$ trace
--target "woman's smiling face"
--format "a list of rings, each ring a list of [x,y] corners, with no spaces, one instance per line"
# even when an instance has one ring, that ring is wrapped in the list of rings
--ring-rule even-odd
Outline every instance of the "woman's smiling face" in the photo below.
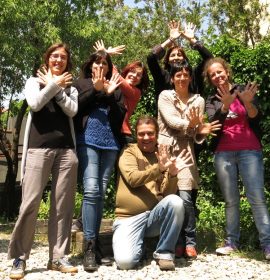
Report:
[[[67,66],[68,59],[68,55],[66,51],[63,47],[61,47],[56,49],[50,54],[49,59],[49,63],[48,65],[50,70],[53,75],[58,75],[56,76],[63,74]]]

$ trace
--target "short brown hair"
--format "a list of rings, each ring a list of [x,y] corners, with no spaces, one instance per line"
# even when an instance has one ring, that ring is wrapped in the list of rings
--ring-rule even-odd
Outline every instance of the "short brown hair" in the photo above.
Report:
[[[141,116],[140,116],[137,120],[135,124],[135,132],[137,136],[137,129],[139,125],[146,124],[152,124],[154,125],[156,134],[158,135],[159,131],[159,128],[156,118],[151,116],[145,115]]]

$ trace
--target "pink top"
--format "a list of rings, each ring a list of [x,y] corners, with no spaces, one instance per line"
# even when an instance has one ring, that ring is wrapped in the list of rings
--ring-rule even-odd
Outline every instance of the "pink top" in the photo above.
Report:
[[[134,111],[140,99],[141,95],[141,90],[138,88],[127,83],[125,79],[122,76],[120,79],[122,83],[120,85],[121,92],[123,93],[124,97],[124,103],[127,110],[123,123],[121,131],[125,134],[132,135],[131,127],[130,122],[130,118]],[[118,72],[114,65],[113,72]]]
[[[245,107],[237,97],[234,102],[230,105],[228,114],[223,126],[222,134],[216,151],[227,151],[248,150],[261,150],[260,143],[252,129],[250,128],[247,117],[247,113]]]

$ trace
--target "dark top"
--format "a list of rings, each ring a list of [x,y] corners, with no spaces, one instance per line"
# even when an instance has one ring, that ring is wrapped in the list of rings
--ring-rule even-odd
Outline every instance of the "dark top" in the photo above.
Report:
[[[149,69],[152,75],[154,80],[154,84],[156,99],[158,99],[159,94],[164,90],[168,89],[172,89],[172,87],[169,71],[165,70],[159,66],[159,62],[164,56],[166,52],[164,48],[161,47],[161,45],[156,45],[153,49],[151,53],[147,57],[147,61]],[[202,62],[195,67],[193,67],[192,76],[192,81],[190,87],[191,92],[196,93],[202,94],[203,88],[203,78],[202,74],[204,65],[207,59],[214,57],[213,56],[208,49],[207,50],[199,40],[192,46],[193,49],[198,51],[202,58]]]
[[[91,78],[80,78],[74,85],[77,89],[79,94],[78,99],[78,112],[74,119],[75,132],[78,134],[83,132],[90,112],[98,106],[101,105],[105,105],[109,107],[108,118],[112,131],[118,142],[121,146],[124,144],[124,140],[121,131],[122,124],[125,116],[126,110],[122,93],[121,93],[120,89],[116,89],[114,93],[108,96],[105,92],[101,91],[96,91],[94,88],[93,83]]]
[[[48,102],[41,110],[37,112],[33,112],[33,117],[30,131],[29,144],[29,148],[74,148],[74,145],[70,128],[69,117],[65,114],[57,103],[54,98]]]
[[[222,102],[213,94],[207,98],[206,105],[206,111],[208,115],[209,121],[210,122],[217,120],[223,125],[228,113],[228,112],[223,113],[221,110],[222,104]],[[259,141],[261,141],[262,133],[261,129],[259,124],[262,116],[258,106],[258,102],[256,97],[255,95],[253,102],[253,103],[256,107],[258,110],[258,114],[253,118],[251,118],[247,116],[249,125],[250,127],[254,132]],[[217,136],[212,138],[211,142],[210,147],[212,151],[215,151],[218,145],[220,138],[222,134],[222,127],[221,130],[217,131]],[[230,91],[232,95],[235,90],[239,90],[242,91],[245,87],[242,85],[233,85],[232,89]],[[240,102],[242,103],[241,99]]]

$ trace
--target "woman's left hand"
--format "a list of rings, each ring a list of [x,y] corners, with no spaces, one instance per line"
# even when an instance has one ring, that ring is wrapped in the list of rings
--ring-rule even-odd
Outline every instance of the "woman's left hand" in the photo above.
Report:
[[[205,135],[209,134],[213,136],[217,136],[216,135],[215,131],[217,131],[221,129],[222,125],[222,123],[221,125],[217,119],[216,121],[214,121],[210,123],[204,123],[200,124],[198,128],[198,132],[199,134],[203,134]]]
[[[54,75],[53,77],[53,81],[54,80],[56,84],[58,84],[60,87],[65,88],[70,85],[72,84],[72,74],[71,74],[68,72],[64,72],[63,74],[58,76]]]
[[[53,77],[51,73],[50,68],[48,71],[44,65],[42,68],[37,70],[37,75],[39,84],[45,86],[53,79]]]
[[[120,74],[118,73],[114,73],[109,81],[108,80],[104,81],[104,90],[107,95],[108,95],[112,94],[115,90],[122,82],[118,82],[120,81]]]
[[[244,90],[242,91],[237,91],[237,94],[243,103],[246,104],[252,103],[253,100],[256,93],[258,89],[258,85],[255,83],[253,83],[249,82],[246,86]]]

